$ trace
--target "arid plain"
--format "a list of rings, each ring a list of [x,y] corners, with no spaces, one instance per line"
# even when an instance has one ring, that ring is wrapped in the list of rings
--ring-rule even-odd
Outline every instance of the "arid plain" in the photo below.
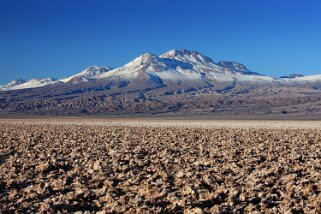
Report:
[[[62,118],[47,118],[27,119],[0,119],[0,213],[70,212],[103,213],[284,213],[321,213],[321,121],[234,120],[174,119],[149,118],[145,119],[135,118],[128,119]]]

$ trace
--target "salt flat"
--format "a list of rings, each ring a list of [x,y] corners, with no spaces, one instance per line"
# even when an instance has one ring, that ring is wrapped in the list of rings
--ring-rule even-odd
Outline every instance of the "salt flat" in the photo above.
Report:
[[[198,128],[231,128],[258,129],[265,128],[274,129],[312,129],[321,130],[321,121],[295,120],[222,120],[188,119],[175,119],[166,118],[168,119],[156,118],[43,118],[31,119],[27,119],[0,119],[0,123],[34,124],[78,125],[111,126],[119,126],[142,127],[175,127]]]
[[[320,161],[321,141],[320,122],[298,121],[239,121],[132,119],[95,119],[91,118],[71,119],[32,119],[0,120],[0,213],[70,213],[74,212],[99,213],[320,213],[321,195],[321,167]]]

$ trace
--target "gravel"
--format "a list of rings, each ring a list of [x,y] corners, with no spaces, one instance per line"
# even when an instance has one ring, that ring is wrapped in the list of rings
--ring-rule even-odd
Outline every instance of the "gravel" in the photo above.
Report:
[[[193,123],[183,122],[188,126],[182,126],[169,122],[170,125],[149,125],[157,121],[149,121],[147,125],[136,120],[131,126],[127,121],[105,122],[92,120],[86,121],[56,121],[1,120],[0,125],[0,213],[70,212],[101,213],[248,213],[321,213],[321,132],[312,124],[310,128],[298,129],[286,126],[282,128],[254,126],[236,127],[232,121],[221,121],[225,124],[232,123],[231,127],[207,126],[189,126]]]

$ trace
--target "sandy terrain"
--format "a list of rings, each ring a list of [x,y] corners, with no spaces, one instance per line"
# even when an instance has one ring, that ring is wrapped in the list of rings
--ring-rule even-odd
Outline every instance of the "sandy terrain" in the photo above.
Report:
[[[81,211],[88,213],[100,212],[105,213],[239,213],[321,213],[321,121],[225,121],[142,119],[49,119],[0,120],[0,213],[53,212],[67,213]]]

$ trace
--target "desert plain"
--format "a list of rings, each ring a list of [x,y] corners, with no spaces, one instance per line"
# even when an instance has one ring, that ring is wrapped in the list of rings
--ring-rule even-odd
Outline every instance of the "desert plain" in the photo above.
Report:
[[[251,120],[194,120],[122,118],[118,119],[94,118],[56,118],[20,119],[0,119],[0,213],[321,213],[321,121],[283,121],[271,120],[267,121]]]

